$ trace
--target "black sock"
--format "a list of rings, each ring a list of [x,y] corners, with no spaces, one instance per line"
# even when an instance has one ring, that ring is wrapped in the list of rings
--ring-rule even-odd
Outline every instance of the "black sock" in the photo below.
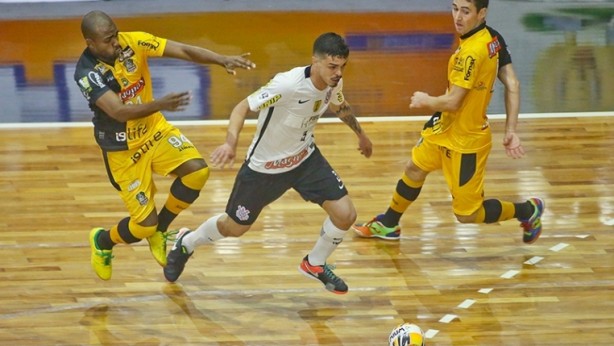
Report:
[[[100,249],[105,250],[110,250],[114,247],[115,243],[111,240],[110,233],[111,232],[104,230],[106,231],[99,232],[96,239],[96,242]]]
[[[521,203],[514,203],[515,208],[515,212],[514,217],[515,217],[519,220],[527,221],[533,214],[535,210],[535,207],[528,201],[525,202]]]

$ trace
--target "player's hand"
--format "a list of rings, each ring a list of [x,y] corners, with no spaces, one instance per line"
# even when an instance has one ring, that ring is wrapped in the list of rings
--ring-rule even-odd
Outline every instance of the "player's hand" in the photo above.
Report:
[[[417,91],[412,95],[410,103],[409,108],[423,108],[428,106],[427,100],[431,96],[425,92]]]
[[[518,159],[524,156],[525,152],[522,146],[519,138],[516,133],[511,132],[504,135],[503,141],[503,145],[506,151],[506,155],[514,159]]]
[[[161,98],[156,100],[160,107],[160,110],[173,111],[183,111],[190,102],[192,97],[190,91],[185,91],[178,93],[170,93]]]
[[[359,137],[359,145],[358,149],[362,155],[368,158],[372,155],[372,143],[366,134],[362,133]]]
[[[223,169],[227,164],[229,168],[233,165],[235,158],[235,150],[229,144],[225,143],[215,149],[212,153],[210,157],[210,161],[213,167],[219,167]]]
[[[255,63],[247,58],[251,53],[245,53],[238,56],[225,56],[223,64],[226,70],[229,74],[235,75],[236,73],[235,68],[241,68],[249,70],[256,67]]]

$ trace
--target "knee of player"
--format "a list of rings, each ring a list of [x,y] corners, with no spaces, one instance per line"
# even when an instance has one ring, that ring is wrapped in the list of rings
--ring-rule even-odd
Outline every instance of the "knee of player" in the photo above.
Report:
[[[180,178],[183,184],[190,188],[194,190],[200,191],[205,185],[210,175],[210,171],[209,167],[205,165],[205,166],[186,175]]]
[[[225,237],[240,237],[250,229],[252,225],[243,225],[237,223],[229,217],[227,217],[218,224],[219,233]]]
[[[352,208],[347,208],[341,212],[336,215],[331,215],[331,220],[336,227],[340,229],[346,230],[350,228],[356,222],[357,218],[357,213],[354,207],[350,207]]]

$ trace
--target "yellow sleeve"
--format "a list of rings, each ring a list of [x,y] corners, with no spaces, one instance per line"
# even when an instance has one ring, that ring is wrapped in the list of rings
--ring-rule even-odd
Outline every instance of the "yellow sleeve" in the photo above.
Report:
[[[473,51],[462,52],[462,50],[456,57],[455,63],[450,75],[450,83],[466,89],[472,89],[477,79],[478,73],[478,69],[481,63],[480,56]]]
[[[159,57],[163,55],[167,41],[167,39],[158,37],[148,33],[144,32],[130,32],[126,33],[128,37],[131,42],[132,49],[137,50],[146,56],[150,56]]]

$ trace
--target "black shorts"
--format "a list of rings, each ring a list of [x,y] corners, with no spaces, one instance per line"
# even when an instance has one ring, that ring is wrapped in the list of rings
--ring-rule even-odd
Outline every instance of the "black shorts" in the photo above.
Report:
[[[254,223],[264,207],[276,200],[291,188],[295,189],[303,199],[320,205],[329,200],[338,200],[349,193],[341,179],[316,147],[314,152],[296,168],[287,172],[276,174],[267,174],[254,171],[248,167],[247,163],[243,164],[238,173],[225,212],[236,222],[243,225],[250,225]]]

